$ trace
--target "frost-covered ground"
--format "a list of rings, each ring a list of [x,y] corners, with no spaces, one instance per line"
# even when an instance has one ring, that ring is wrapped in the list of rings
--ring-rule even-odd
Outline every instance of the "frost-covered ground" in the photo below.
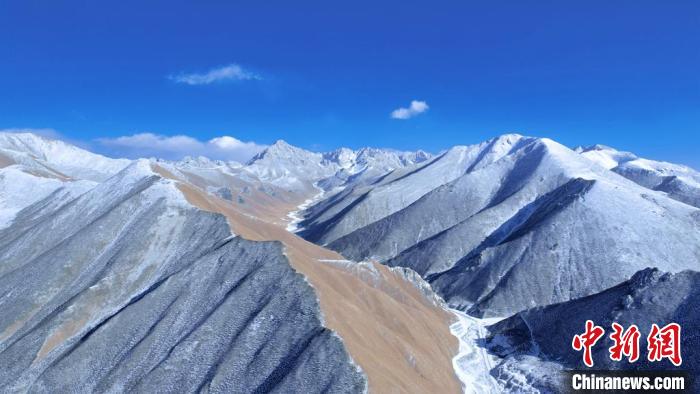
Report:
[[[302,215],[305,210],[315,203],[324,198],[325,192],[324,190],[318,187],[315,182],[313,186],[320,192],[313,197],[304,201],[305,202],[298,206],[296,210],[289,212],[287,216],[289,220],[286,230],[293,233],[297,232],[299,229],[299,224],[303,219]]]
[[[533,393],[554,392],[558,391],[559,373],[563,367],[558,363],[547,361],[533,354],[520,354],[504,358],[498,356],[490,350],[497,343],[491,335],[487,327],[502,321],[504,318],[476,318],[455,309],[449,309],[459,320],[450,326],[451,333],[459,339],[459,352],[453,359],[453,365],[456,374],[461,381],[465,394],[516,393]],[[508,340],[504,337],[501,337],[500,345],[507,345]]]
[[[497,380],[491,375],[491,371],[499,361],[498,357],[491,354],[479,342],[489,334],[485,327],[500,320],[500,318],[491,318],[481,319],[470,316],[458,310],[451,309],[458,320],[450,326],[451,333],[459,339],[459,352],[453,359],[453,366],[458,377],[462,382],[465,393],[479,394],[488,393],[498,393],[504,391]]]

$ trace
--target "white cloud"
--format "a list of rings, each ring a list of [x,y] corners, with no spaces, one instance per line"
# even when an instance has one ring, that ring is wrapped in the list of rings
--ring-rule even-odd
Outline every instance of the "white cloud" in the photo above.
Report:
[[[181,73],[169,76],[168,78],[178,83],[183,83],[189,85],[208,85],[216,82],[250,80],[257,80],[262,79],[259,75],[244,69],[240,66],[236,64],[231,64],[215,68],[203,73]]]
[[[416,116],[427,111],[429,107],[425,101],[421,101],[413,100],[408,108],[399,108],[391,112],[391,118],[396,119],[400,119],[405,120]]]
[[[212,159],[229,160],[244,162],[266,147],[257,143],[241,141],[231,136],[225,136],[217,137],[207,141],[201,141],[195,138],[184,135],[168,136],[151,133],[140,133],[132,135],[113,138],[103,138],[96,140],[114,155],[133,158],[142,157],[154,157],[173,160],[179,160],[186,156],[205,156]]]

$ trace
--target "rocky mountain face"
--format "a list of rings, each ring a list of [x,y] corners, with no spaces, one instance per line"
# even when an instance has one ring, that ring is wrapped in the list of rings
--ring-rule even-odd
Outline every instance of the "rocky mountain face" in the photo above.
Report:
[[[409,267],[421,274],[450,305],[476,315],[505,316],[530,307],[564,301],[592,294],[628,278],[638,270],[651,266],[674,272],[686,269],[700,269],[700,210],[641,186],[599,165],[590,159],[550,140],[506,135],[478,145],[454,148],[423,165],[390,174],[375,184],[355,187],[330,197],[308,210],[301,235],[355,260],[374,259],[391,266]]]
[[[618,285],[591,296],[557,304],[525,310],[489,327],[490,334],[486,342],[490,349],[503,358],[494,373],[512,376],[520,369],[520,376],[528,376],[527,385],[542,388],[557,389],[560,382],[553,372],[560,368],[585,369],[581,353],[571,351],[572,335],[584,332],[586,320],[590,320],[607,331],[606,337],[592,348],[593,361],[596,369],[668,370],[674,368],[669,360],[650,362],[646,356],[647,336],[653,323],[661,327],[669,323],[678,323],[682,328],[681,347],[684,369],[694,376],[700,375],[700,344],[697,334],[700,329],[700,271],[684,271],[673,274],[649,268],[638,272],[630,279]],[[618,362],[610,359],[608,350],[614,343],[609,337],[612,323],[617,323],[626,329],[635,324],[641,332],[639,360],[631,364],[627,358]],[[537,367],[538,372],[523,373],[527,368]],[[545,360],[557,360],[556,364]]]

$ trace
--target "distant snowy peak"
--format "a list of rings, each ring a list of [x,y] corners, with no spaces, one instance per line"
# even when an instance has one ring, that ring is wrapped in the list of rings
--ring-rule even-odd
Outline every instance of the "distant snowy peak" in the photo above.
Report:
[[[379,165],[388,168],[397,168],[406,167],[426,161],[432,158],[431,154],[422,150],[411,152],[397,151],[385,149],[367,148],[363,148],[355,152],[355,161],[356,165],[373,166]]]
[[[323,164],[330,166],[336,166],[346,171],[351,174],[356,174],[370,168],[384,172],[417,164],[430,159],[432,155],[424,151],[409,152],[397,151],[389,149],[382,149],[365,147],[356,151],[346,148],[340,148],[334,151],[322,154],[324,159]]]
[[[75,179],[82,179],[94,181],[102,181],[115,174],[128,165],[132,161],[124,159],[113,159],[92,153],[61,141],[39,136],[31,133],[0,133],[0,154],[11,164],[22,164],[30,169],[35,169],[40,171],[53,170],[58,174]]]
[[[597,144],[587,148],[577,147],[575,151],[585,157],[609,169],[615,170],[617,168],[634,168],[655,173],[662,176],[685,176],[691,178],[699,179],[700,173],[689,167],[683,165],[660,161],[651,160],[639,157],[631,152],[620,151],[604,145]]]
[[[637,159],[637,156],[629,152],[619,151],[613,148],[603,145],[597,144],[586,148],[582,147],[577,147],[575,151],[585,157],[593,161],[607,169],[611,169],[623,163]]]
[[[166,164],[181,169],[227,169],[225,168],[234,169],[242,167],[241,163],[234,161],[213,160],[203,156],[191,157],[193,156],[185,156],[182,160],[176,161],[170,161],[154,158],[150,160],[160,164]]]
[[[281,140],[279,140],[252,158],[243,169],[251,172],[263,180],[286,186],[290,186],[320,182],[325,187],[333,187],[344,183],[351,179],[356,180],[362,178],[355,175],[366,172],[371,173],[372,178],[396,169],[414,165],[430,159],[432,155],[424,151],[410,152],[397,151],[388,149],[364,148],[357,150],[342,148],[323,153],[312,152],[291,145]]]
[[[255,155],[246,165],[250,165],[264,161],[281,160],[289,162],[294,162],[302,164],[309,162],[315,162],[321,160],[323,156],[322,154],[309,151],[303,149],[289,144],[283,140],[278,140],[261,152]]]
[[[186,167],[205,168],[211,168],[225,166],[226,162],[219,160],[212,160],[206,157],[202,156],[195,157],[187,156],[176,163],[180,166]]]
[[[602,145],[595,145],[588,148],[576,148],[576,152],[608,169],[625,177],[649,189],[665,192],[672,198],[696,207],[700,207],[700,172],[683,165],[641,158],[629,152],[619,151],[613,148]]]
[[[279,140],[252,158],[246,165],[251,165],[264,161],[284,161],[290,164],[297,163],[302,165],[315,164],[324,167],[331,167],[335,169],[374,165],[401,167],[412,165],[430,159],[432,155],[424,151],[408,152],[367,147],[356,150],[342,147],[333,151],[321,153],[313,152],[291,145],[283,140]]]
[[[340,148],[333,151],[322,154],[323,158],[323,164],[328,165],[334,165],[334,164],[347,169],[352,167],[356,161],[358,155],[353,150],[346,148]]]

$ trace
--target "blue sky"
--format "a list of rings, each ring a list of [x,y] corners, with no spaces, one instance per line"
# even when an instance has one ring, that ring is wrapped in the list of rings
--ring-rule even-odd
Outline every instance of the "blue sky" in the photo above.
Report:
[[[444,2],[382,1],[324,2],[116,1],[0,1],[0,128],[53,128],[70,140],[81,141],[107,153],[131,155],[141,153],[129,149],[129,136],[151,132],[153,150],[165,141],[172,150],[163,155],[179,155],[174,142],[157,136],[188,136],[204,152],[214,137],[231,136],[258,146],[281,138],[308,149],[324,150],[342,146],[373,146],[438,151],[452,145],[474,143],[507,132],[549,137],[568,145],[603,143],[647,157],[685,163],[700,169],[700,11],[699,1],[454,1]]]

